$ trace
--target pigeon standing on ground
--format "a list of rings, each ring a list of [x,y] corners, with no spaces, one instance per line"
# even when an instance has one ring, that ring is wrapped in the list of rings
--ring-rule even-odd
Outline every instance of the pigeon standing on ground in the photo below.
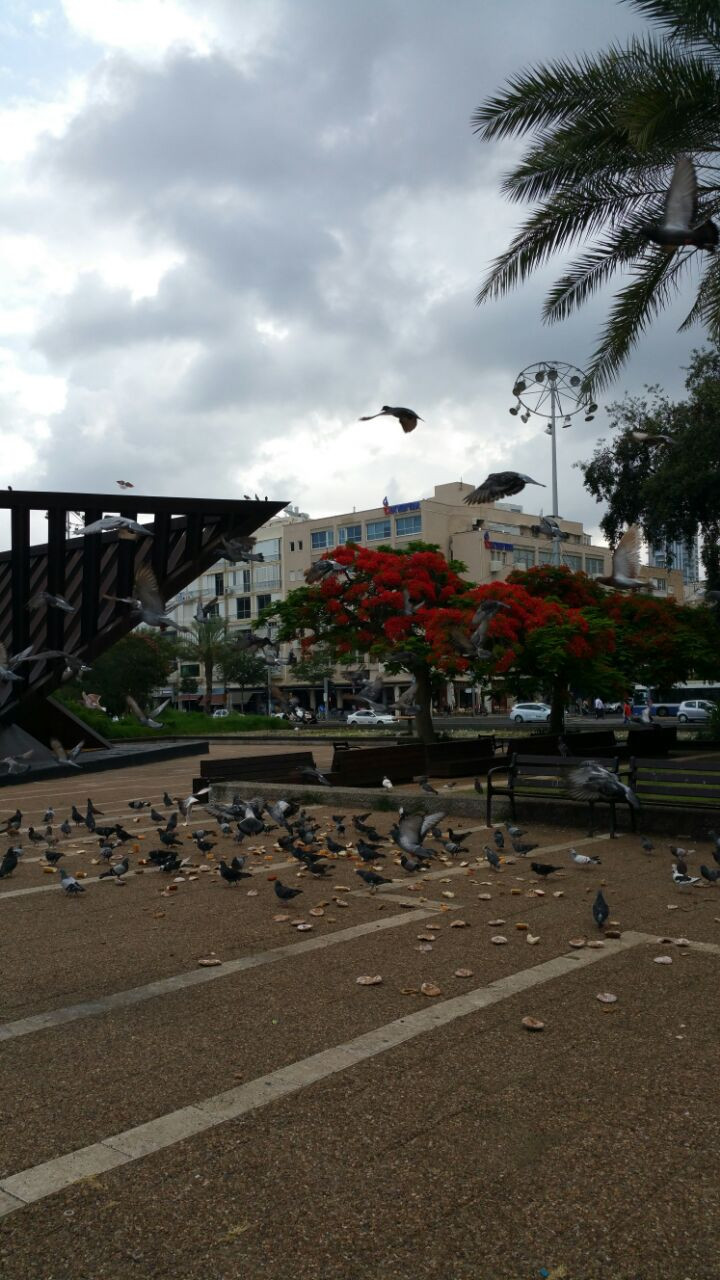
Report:
[[[526,856],[539,847],[537,843],[531,843],[523,842],[517,839],[512,839],[512,846],[515,853],[519,856]]]
[[[235,885],[243,878],[249,878],[252,873],[243,871],[241,867],[237,867],[229,866],[225,861],[221,859],[219,865],[220,876],[230,885]]]
[[[680,870],[677,864],[672,864],[672,875],[673,881],[677,887],[684,888],[693,886],[701,883],[700,878],[690,876]]]
[[[393,784],[387,775],[384,775],[382,781],[382,785],[385,790],[393,789]]]
[[[74,895],[85,892],[85,888],[65,869],[59,867],[60,881],[61,885],[64,891],[69,894]]]
[[[18,864],[19,856],[21,849],[10,846],[4,855],[0,864],[0,878],[4,878],[12,874],[15,870]]]
[[[115,864],[107,870],[100,873],[99,878],[115,877],[118,880],[126,874],[129,868],[129,860],[126,855],[121,861]]]
[[[598,891],[592,907],[592,913],[596,923],[599,928],[603,928],[609,916],[609,908],[607,903],[601,890]]]
[[[601,861],[599,857],[588,855],[578,853],[573,847],[569,850],[574,863],[579,866],[585,867],[593,865],[601,865]]]
[[[500,858],[497,852],[487,845],[484,848],[485,855],[488,862],[494,871],[498,871],[501,864]]]
[[[420,777],[418,780],[420,786],[422,790],[429,794],[437,794],[436,790],[429,782],[428,777]]]
[[[493,838],[496,846],[498,850],[504,850],[504,837],[502,832],[497,828],[493,832]]]
[[[710,869],[704,863],[700,867],[701,876],[710,883],[717,883],[720,879],[720,869]]]
[[[535,874],[543,878],[550,876],[552,874],[562,870],[562,868],[554,865],[535,862],[531,862],[531,868]]]
[[[274,891],[277,897],[283,901],[288,901],[301,894],[302,890],[285,886],[280,880],[276,880],[274,884]]]
[[[356,873],[373,891],[383,884],[388,884],[393,883],[391,879],[380,875],[370,870],[361,869],[357,869]]]

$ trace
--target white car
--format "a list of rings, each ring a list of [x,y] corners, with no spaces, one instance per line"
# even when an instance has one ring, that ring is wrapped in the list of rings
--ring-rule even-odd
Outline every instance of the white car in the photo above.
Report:
[[[378,713],[370,709],[361,709],[348,714],[346,723],[349,725],[379,726],[396,724],[395,718],[391,714]]]
[[[226,708],[218,708],[213,711],[213,718],[225,718],[230,715],[230,711]]]
[[[509,713],[510,718],[517,723],[521,723],[525,721],[549,721],[551,714],[551,710],[550,705],[534,702],[514,704]]]
[[[715,704],[707,700],[701,699],[695,700],[686,700],[680,703],[678,709],[677,718],[679,722],[698,721],[707,721],[715,708]]]

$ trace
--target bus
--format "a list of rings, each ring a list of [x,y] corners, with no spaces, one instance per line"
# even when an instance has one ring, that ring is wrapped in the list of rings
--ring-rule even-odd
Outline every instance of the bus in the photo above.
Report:
[[[633,693],[633,716],[641,716],[648,705],[648,696],[650,696],[652,707],[652,716],[660,719],[677,716],[680,703],[689,699],[701,699],[720,704],[720,682],[704,682],[697,680],[690,680],[667,689],[635,685]]]

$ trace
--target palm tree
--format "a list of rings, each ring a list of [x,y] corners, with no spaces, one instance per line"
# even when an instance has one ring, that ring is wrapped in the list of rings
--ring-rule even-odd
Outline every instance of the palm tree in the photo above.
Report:
[[[210,617],[202,621],[193,621],[191,634],[181,641],[178,645],[177,651],[180,657],[200,664],[203,668],[205,687],[205,710],[209,715],[212,701],[213,675],[215,668],[222,664],[232,650],[232,646],[226,622],[220,617]]]
[[[536,206],[505,252],[495,261],[477,297],[478,303],[506,294],[555,253],[578,241],[584,247],[549,291],[542,310],[546,321],[564,319],[620,272],[625,279],[614,298],[596,349],[588,366],[588,386],[597,389],[611,381],[653,316],[665,307],[689,272],[698,281],[695,299],[682,327],[700,319],[716,339],[720,334],[720,257],[685,249],[671,254],[648,242],[642,227],[659,220],[677,153],[691,153],[698,173],[701,220],[720,210],[720,8],[717,0],[624,0],[656,22],[658,31],[597,55],[553,62],[515,75],[501,94],[486,101],[472,117],[477,132],[485,141],[530,134],[530,144],[519,164],[504,178],[504,191],[513,202],[533,202]]]

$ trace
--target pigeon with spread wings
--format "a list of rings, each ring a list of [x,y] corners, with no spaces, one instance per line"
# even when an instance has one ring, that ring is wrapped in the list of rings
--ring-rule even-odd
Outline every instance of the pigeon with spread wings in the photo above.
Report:
[[[597,581],[606,586],[621,590],[646,587],[647,582],[639,577],[641,561],[641,536],[638,525],[633,525],[625,532],[612,555],[612,567],[609,575],[599,577]]]
[[[425,421],[414,411],[404,407],[399,407],[383,406],[379,412],[375,414],[360,417],[358,421],[368,421],[381,416],[395,416],[398,420],[404,433],[410,433],[416,428],[418,421]]]
[[[160,592],[155,574],[149,565],[143,564],[136,570],[134,586],[135,597],[116,597],[107,595],[103,598],[117,602],[130,604],[140,620],[148,625],[157,627],[162,631],[169,629],[188,632],[189,628],[182,626],[167,615],[165,603]]]
[[[670,252],[682,247],[704,249],[711,253],[715,251],[719,238],[718,228],[710,218],[698,223],[698,189],[696,171],[692,161],[686,154],[679,154],[676,159],[673,174],[666,198],[661,222],[645,227],[644,234],[651,240]]]
[[[126,695],[126,703],[131,713],[138,721],[142,725],[149,728],[158,730],[164,727],[162,723],[155,718],[161,714],[169,704],[170,698],[166,699],[162,702],[149,714],[144,713],[135,699],[131,695]]]
[[[529,476],[512,471],[496,473],[489,473],[485,481],[463,499],[466,504],[490,503],[502,498],[516,495],[522,491],[527,484],[546,487],[542,482],[535,481]]]

